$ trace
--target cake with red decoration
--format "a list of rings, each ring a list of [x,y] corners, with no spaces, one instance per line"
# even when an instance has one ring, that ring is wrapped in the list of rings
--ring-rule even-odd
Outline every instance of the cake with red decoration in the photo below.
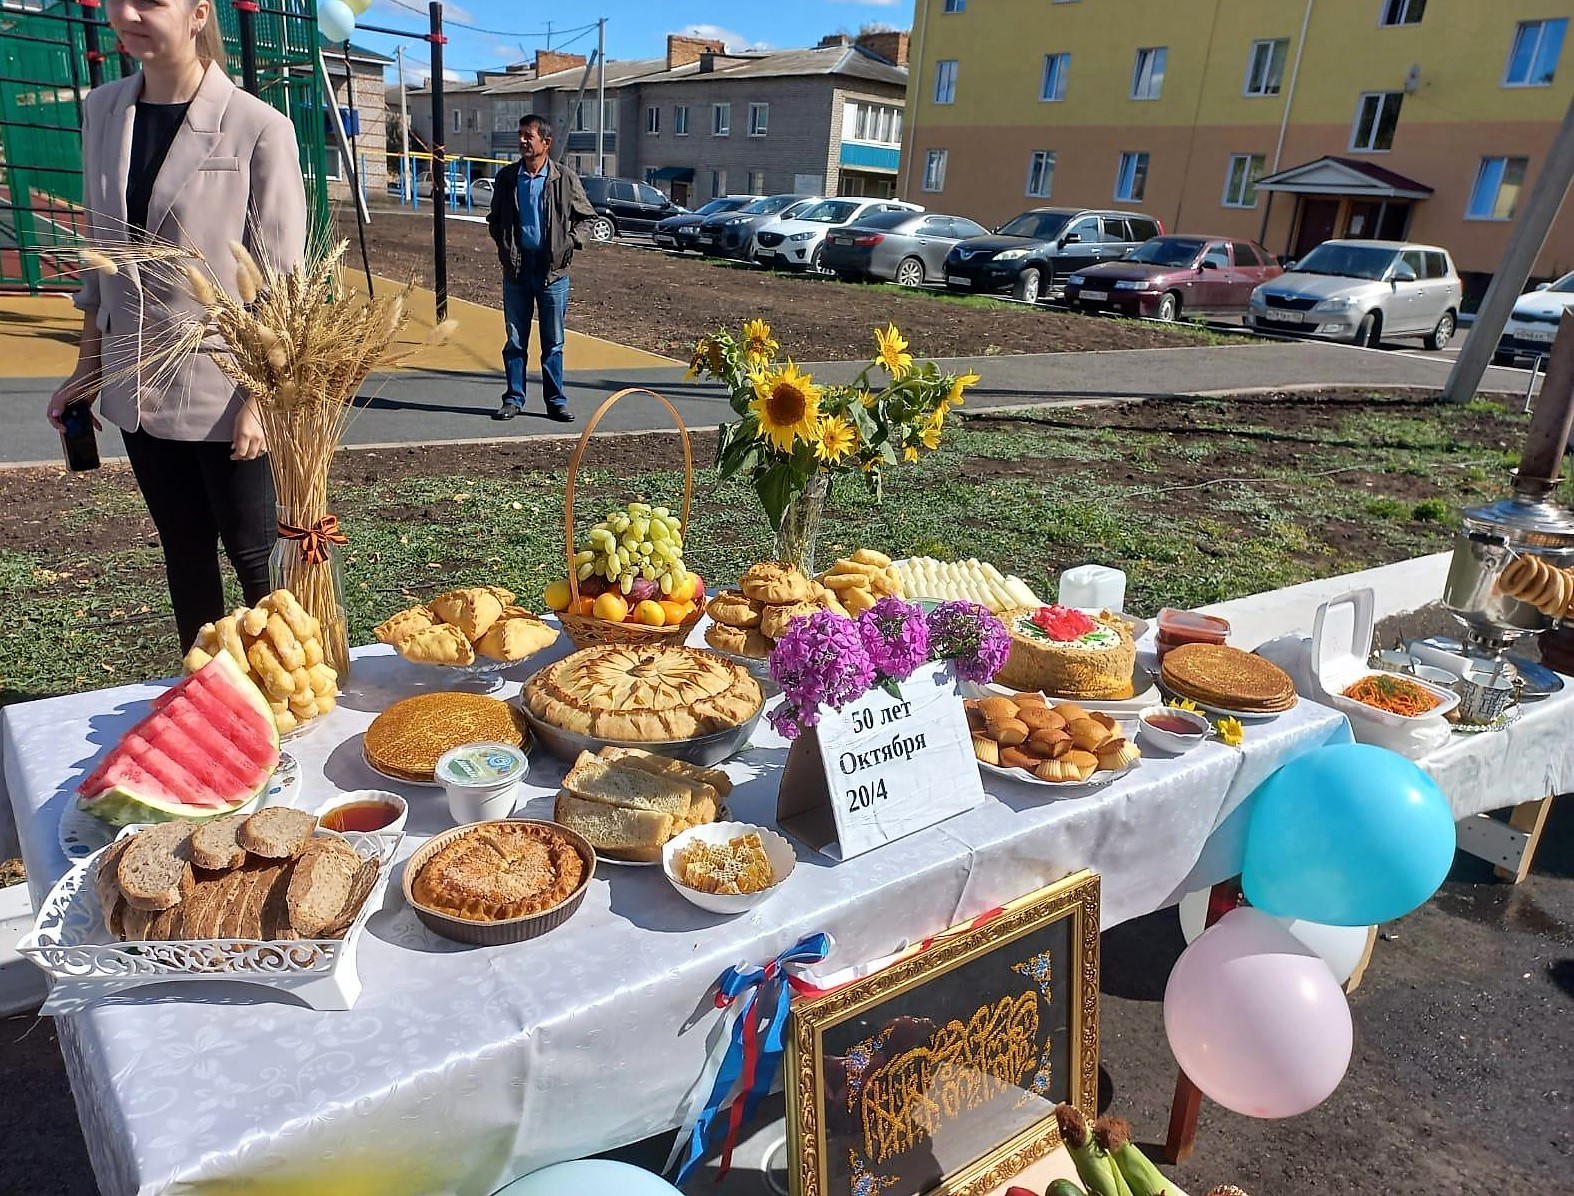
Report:
[[[1016,609],[1001,616],[1011,636],[1009,659],[994,678],[995,683],[1021,691],[1038,691],[1053,697],[1074,700],[1121,700],[1131,698],[1136,646],[1127,622],[1106,610],[1095,616],[1064,606],[1045,606],[1034,609]]]

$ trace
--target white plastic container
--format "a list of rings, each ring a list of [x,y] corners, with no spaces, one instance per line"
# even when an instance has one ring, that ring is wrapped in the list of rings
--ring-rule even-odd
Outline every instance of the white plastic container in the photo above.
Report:
[[[520,783],[529,771],[528,759],[518,747],[498,742],[480,742],[457,746],[439,757],[434,773],[435,780],[446,789],[451,818],[459,825],[504,819],[511,815],[520,797]]]
[[[1059,580],[1058,601],[1060,605],[1084,610],[1099,611],[1106,610],[1116,613],[1122,612],[1126,587],[1126,574],[1119,569],[1101,565],[1091,564],[1068,569],[1062,573]]]

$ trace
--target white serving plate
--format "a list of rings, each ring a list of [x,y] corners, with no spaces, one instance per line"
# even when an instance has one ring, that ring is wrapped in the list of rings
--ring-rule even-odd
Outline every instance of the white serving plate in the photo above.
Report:
[[[59,823],[58,840],[62,852],[68,860],[77,861],[94,854],[118,837],[119,828],[109,825],[80,808],[76,795],[72,794]],[[265,790],[251,801],[232,812],[251,813],[269,806],[294,804],[292,800],[299,793],[300,769],[294,757],[287,752],[281,752],[280,759]]]
[[[796,855],[791,845],[784,837],[765,827],[735,822],[717,822],[689,828],[664,845],[662,863],[666,877],[678,893],[693,904],[707,911],[727,915],[741,914],[759,905],[779,890],[795,869]],[[773,882],[769,888],[750,894],[712,894],[693,889],[681,882],[677,874],[677,857],[694,841],[720,844],[752,832],[759,835],[771,867]]]
[[[378,879],[342,940],[302,940],[271,942],[235,939],[121,943],[105,927],[94,880],[99,851],[77,862],[42,901],[31,929],[17,945],[17,950],[53,978],[53,986],[42,1012],[53,1015],[79,1011],[100,999],[129,988],[176,981],[211,980],[244,982],[286,991],[318,1010],[351,1009],[362,990],[355,963],[357,945],[367,920],[378,907],[403,834],[351,833],[340,836],[363,857],[379,861]],[[122,836],[142,826],[123,828]]]
[[[1136,767],[1140,760],[1118,770],[1100,770],[1084,781],[1051,782],[1043,780],[1019,768],[994,765],[982,760],[977,760],[979,767],[992,774],[1028,785],[1063,793],[1085,793],[1106,787],[1129,774]]]
[[[1134,695],[1129,699],[1109,700],[1084,700],[1045,694],[1045,701],[1051,705],[1074,703],[1090,713],[1108,713],[1132,721],[1143,708],[1161,703],[1160,694],[1154,674],[1138,665],[1134,669],[1132,681]],[[1018,690],[995,683],[979,684],[964,682],[962,686],[964,696],[979,698],[998,696],[1011,697]]]
[[[366,752],[363,737],[362,750],[362,761],[371,772],[380,777],[396,784],[431,789],[443,789],[441,783],[435,780],[427,781],[413,780],[397,776],[379,769],[370,759]]]
[[[1239,711],[1204,703],[1188,696],[1174,691],[1160,683],[1159,690],[1165,698],[1188,701],[1206,714],[1215,718],[1233,718],[1244,723],[1256,723],[1267,722],[1293,710],[1298,706],[1300,699],[1299,694],[1291,705],[1280,711]]]

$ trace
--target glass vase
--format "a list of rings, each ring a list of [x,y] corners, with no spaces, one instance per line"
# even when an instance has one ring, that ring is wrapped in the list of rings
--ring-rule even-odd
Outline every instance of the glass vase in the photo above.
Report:
[[[816,546],[823,514],[830,492],[830,475],[816,472],[810,476],[805,487],[789,501],[784,511],[775,541],[775,559],[793,565],[806,576],[814,575]]]
[[[270,587],[289,589],[309,615],[319,620],[324,661],[335,671],[341,688],[349,677],[350,659],[342,568],[342,546],[333,539],[337,525],[325,511],[300,510],[280,503],[276,509],[281,533],[269,555]],[[306,535],[284,535],[286,527]]]

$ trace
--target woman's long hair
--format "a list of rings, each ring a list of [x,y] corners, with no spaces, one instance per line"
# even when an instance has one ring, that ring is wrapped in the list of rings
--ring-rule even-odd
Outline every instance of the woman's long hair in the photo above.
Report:
[[[226,56],[216,6],[210,10],[208,19],[196,36],[196,47],[198,58],[205,67],[211,62],[216,62],[222,71],[226,66]]]

